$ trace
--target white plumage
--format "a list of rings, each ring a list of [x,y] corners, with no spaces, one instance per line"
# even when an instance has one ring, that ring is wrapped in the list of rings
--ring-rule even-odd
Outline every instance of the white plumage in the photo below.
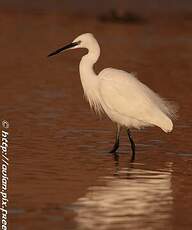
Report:
[[[163,100],[156,94],[146,86],[142,83],[132,74],[119,70],[110,68],[106,69],[99,74],[100,79],[99,90],[104,103],[103,107],[106,112],[111,119],[116,122],[124,126],[131,128],[140,128],[146,126],[151,126],[155,125],[159,127],[166,132],[170,132],[172,130],[173,126],[172,122],[170,118],[168,118],[172,116],[172,111],[168,104]]]
[[[80,77],[85,95],[91,107],[98,113],[105,112],[113,122],[117,123],[117,132],[115,144],[111,152],[115,152],[119,145],[119,141],[120,127],[133,128],[139,128],[147,126],[159,126],[163,131],[168,132],[172,131],[173,125],[171,118],[174,117],[174,107],[164,100],[136,78],[133,74],[120,70],[112,68],[107,68],[101,71],[98,76],[94,71],[93,67],[100,55],[100,48],[97,41],[92,34],[88,33],[79,36],[70,44],[50,54],[49,57],[66,49],[83,48],[88,49],[88,53],[82,57],[79,68],[80,70]],[[128,133],[134,155],[135,146],[130,134],[130,130]]]

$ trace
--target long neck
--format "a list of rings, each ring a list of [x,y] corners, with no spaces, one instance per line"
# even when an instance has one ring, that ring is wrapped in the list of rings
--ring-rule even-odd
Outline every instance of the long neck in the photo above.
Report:
[[[100,48],[97,42],[91,45],[91,48],[88,48],[88,53],[84,56],[82,57],[79,68],[80,70],[80,77],[85,95],[89,102],[91,107],[92,107],[97,111],[99,111],[99,98],[98,83],[99,79],[95,72],[93,68],[100,55]]]
[[[88,48],[88,53],[82,57],[79,68],[80,70],[80,76],[83,81],[85,77],[86,78],[96,76],[96,75],[93,68],[94,65],[97,61],[100,55],[100,48],[97,42],[96,42],[90,46],[92,47],[90,48]]]

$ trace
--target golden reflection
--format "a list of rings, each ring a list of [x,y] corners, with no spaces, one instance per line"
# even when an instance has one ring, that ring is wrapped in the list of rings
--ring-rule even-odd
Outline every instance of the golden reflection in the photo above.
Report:
[[[92,230],[97,229],[101,230],[116,229],[137,229],[148,230],[163,229],[163,225],[167,227],[171,225],[170,220],[173,198],[172,199],[171,180],[171,169],[167,172],[161,171],[155,171],[135,168],[122,168],[117,171],[114,176],[101,178],[103,182],[104,186],[94,186],[89,188],[87,194],[76,201],[75,206],[76,217],[75,219],[79,228],[84,230],[88,229]],[[171,168],[170,163],[167,168]]]

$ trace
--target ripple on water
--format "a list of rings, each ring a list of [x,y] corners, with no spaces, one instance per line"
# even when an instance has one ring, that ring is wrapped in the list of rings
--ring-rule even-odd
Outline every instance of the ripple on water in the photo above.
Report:
[[[148,170],[128,168],[123,168],[118,172],[117,176],[100,178],[104,182],[104,186],[94,186],[89,188],[87,194],[83,197],[79,198],[74,204],[74,210],[76,214],[76,218],[75,219],[79,227],[78,229],[97,229],[101,230],[110,229],[143,229],[141,230],[150,229],[163,229],[164,225],[169,226],[170,218],[172,207],[171,173],[171,172],[152,171]]]

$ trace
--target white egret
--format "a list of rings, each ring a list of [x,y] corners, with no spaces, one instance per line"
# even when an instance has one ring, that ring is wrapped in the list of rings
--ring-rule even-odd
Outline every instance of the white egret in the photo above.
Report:
[[[117,69],[111,68],[107,68],[103,70],[97,75],[94,71],[93,67],[100,55],[100,48],[98,43],[94,36],[90,33],[86,33],[79,36],[71,43],[49,54],[48,57],[55,55],[67,49],[85,48],[88,49],[88,53],[82,57],[79,67],[81,81],[85,95],[90,105],[98,113],[105,112],[108,116],[117,126],[115,144],[110,152],[115,153],[119,146],[119,139],[121,127],[125,127],[131,144],[132,152],[132,161],[134,161],[135,155],[135,145],[132,137],[131,136],[130,128],[137,128],[137,129],[148,126],[157,126],[167,133],[172,131],[173,125],[171,119],[174,115],[174,110],[172,106],[149,88],[138,80],[133,74]]]

